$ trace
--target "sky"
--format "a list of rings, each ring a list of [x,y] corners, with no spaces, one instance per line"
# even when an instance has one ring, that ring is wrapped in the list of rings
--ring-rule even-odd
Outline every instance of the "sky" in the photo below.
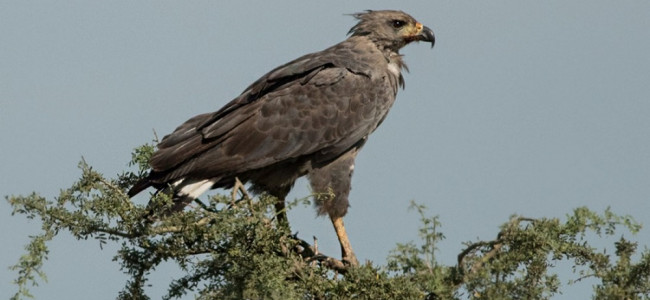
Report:
[[[77,164],[82,158],[109,178],[126,169],[133,148],[152,140],[155,132],[162,136],[196,114],[215,111],[272,68],[307,53],[319,51],[343,40],[355,20],[347,14],[369,9],[400,9],[435,31],[436,45],[412,44],[402,50],[410,70],[389,117],[371,137],[357,158],[346,226],[357,258],[383,264],[396,243],[417,241],[418,215],[407,209],[411,200],[427,206],[429,214],[439,216],[446,239],[440,243],[438,257],[443,264],[453,264],[465,241],[492,240],[511,215],[562,218],[581,205],[601,212],[608,207],[618,214],[629,214],[646,226],[638,236],[624,235],[642,245],[650,245],[650,86],[650,4],[646,1],[554,1],[280,1],[199,1],[183,2],[161,1],[0,1],[0,195],[38,193],[51,199],[81,176]],[[96,241],[76,241],[65,233],[50,243],[49,261],[44,265],[49,281],[31,289],[37,299],[114,299],[127,278],[112,260],[116,246],[101,249]],[[39,223],[11,213],[9,203],[0,200],[0,298],[7,298],[17,290],[10,282],[17,276],[7,268],[19,259],[30,236],[39,232]],[[338,256],[338,243],[328,218],[317,218],[312,207],[300,207],[288,213],[292,229],[305,239],[317,235],[321,251]],[[147,288],[154,300],[161,297],[178,271],[171,265],[160,266]],[[583,299],[592,294],[592,281],[566,287],[555,299]],[[307,180],[299,180],[289,198],[306,197],[309,193]],[[578,276],[564,271],[564,281]]]

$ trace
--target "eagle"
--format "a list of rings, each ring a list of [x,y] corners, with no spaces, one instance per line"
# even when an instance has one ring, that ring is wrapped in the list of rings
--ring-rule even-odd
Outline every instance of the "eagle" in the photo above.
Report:
[[[421,41],[435,43],[433,31],[402,11],[388,10],[368,11],[351,15],[359,21],[349,30],[347,39],[322,51],[305,55],[272,70],[247,87],[242,93],[217,111],[198,115],[189,119],[160,141],[149,162],[151,169],[147,176],[135,183],[127,194],[132,197],[150,187],[171,193],[174,203],[169,212],[179,211],[209,189],[233,187],[236,181],[249,184],[253,194],[266,193],[279,199],[275,206],[278,221],[287,222],[284,200],[297,179],[307,175],[313,192],[318,215],[329,215],[341,246],[342,260],[351,265],[357,265],[358,261],[351,247],[343,222],[349,206],[348,200],[355,158],[371,134],[382,123],[394,102],[399,88],[404,86],[402,71],[407,69],[399,50],[411,42]]]

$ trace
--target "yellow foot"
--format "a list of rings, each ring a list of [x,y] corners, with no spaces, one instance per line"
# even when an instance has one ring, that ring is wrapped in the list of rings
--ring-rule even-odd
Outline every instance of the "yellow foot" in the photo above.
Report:
[[[332,222],[338,238],[341,248],[342,256],[342,260],[346,263],[352,266],[358,266],[359,264],[355,254],[351,247],[347,234],[344,227],[343,220],[341,217],[331,217]]]

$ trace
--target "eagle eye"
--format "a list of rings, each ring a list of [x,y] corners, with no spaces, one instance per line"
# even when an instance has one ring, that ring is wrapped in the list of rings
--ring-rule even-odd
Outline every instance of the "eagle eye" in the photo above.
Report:
[[[392,20],[391,23],[392,27],[396,29],[402,28],[406,23],[405,21],[399,20]]]

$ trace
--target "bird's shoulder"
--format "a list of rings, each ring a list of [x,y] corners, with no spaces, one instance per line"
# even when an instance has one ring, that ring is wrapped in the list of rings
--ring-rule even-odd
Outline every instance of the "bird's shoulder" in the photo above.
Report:
[[[267,93],[282,87],[284,83],[295,81],[305,84],[320,72],[326,69],[339,69],[369,77],[376,75],[378,69],[386,69],[388,61],[383,53],[377,49],[376,45],[369,40],[363,37],[350,37],[342,42],[321,51],[304,55],[285,64],[281,65],[267,73],[252,84],[242,93],[242,96],[249,97],[258,98]]]
[[[318,52],[307,54],[275,68],[264,75],[246,88],[242,93],[219,110],[213,113],[211,117],[204,120],[203,124],[198,124],[197,129],[201,130],[206,137],[213,136],[218,122],[222,118],[234,111],[253,103],[271,93],[276,93],[281,90],[288,89],[293,91],[309,83],[321,86],[333,84],[344,78],[346,74],[350,73],[368,78],[375,78],[384,76],[389,72],[388,59],[371,41],[363,37],[350,37],[342,42]]]
[[[230,136],[246,136],[247,145],[257,145],[256,149],[274,150],[277,157],[292,157],[330,146],[332,142],[345,148],[361,139],[376,127],[377,107],[367,104],[368,99],[387,99],[385,103],[392,102],[395,87],[389,92],[377,87],[374,79],[384,77],[389,72],[387,58],[369,41],[361,37],[351,37],[346,40],[322,51],[305,55],[271,70],[251,85],[241,94],[216,112],[197,116],[189,120],[163,139],[159,145],[159,150],[152,160],[152,165],[160,170],[166,170],[222,142]],[[233,151],[252,152],[246,157],[252,159],[261,153],[253,148],[246,150],[229,144]],[[362,89],[366,93],[356,93]],[[309,99],[305,103],[299,99]]]

